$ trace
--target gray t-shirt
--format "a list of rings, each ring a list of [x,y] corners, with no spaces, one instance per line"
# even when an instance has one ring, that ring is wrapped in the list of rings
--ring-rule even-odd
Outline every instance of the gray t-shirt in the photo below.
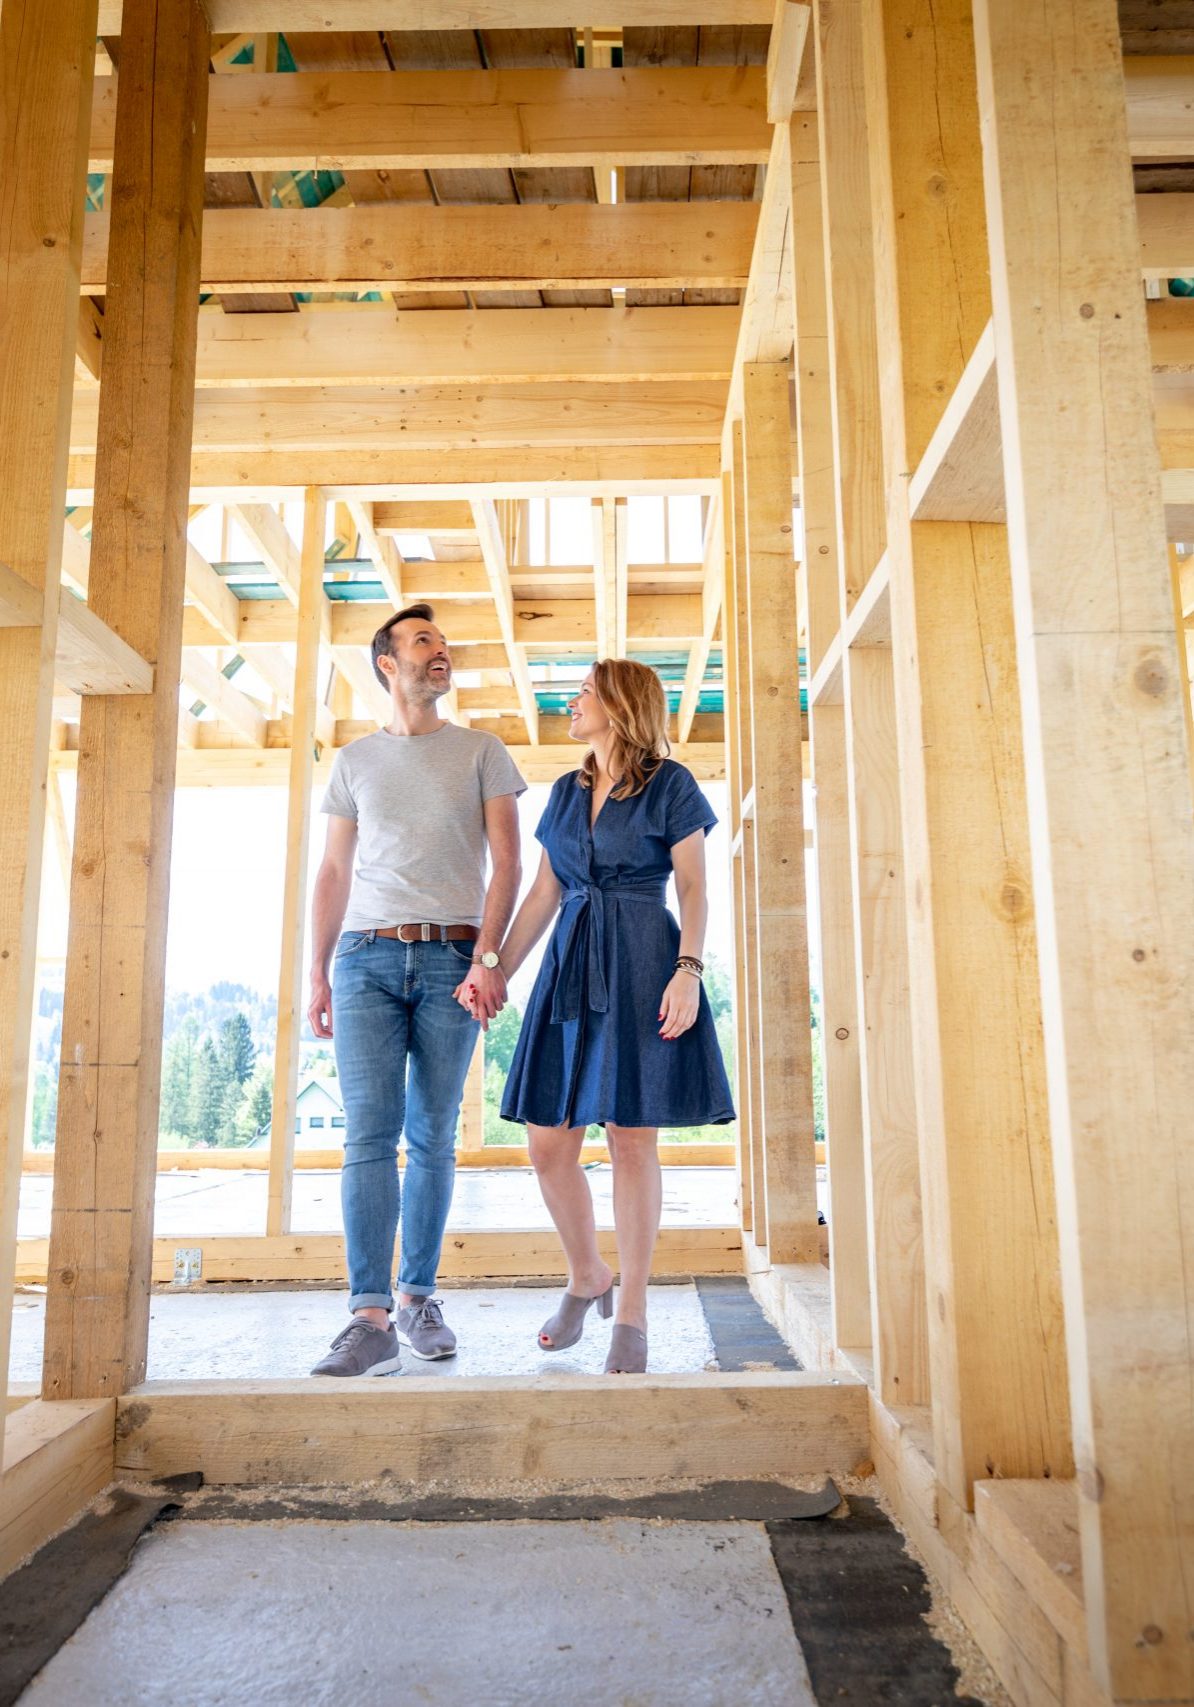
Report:
[[[416,922],[481,924],[486,882],[486,842],[483,806],[497,796],[522,794],[527,786],[503,744],[494,735],[448,723],[432,734],[398,737],[382,729],[338,751],[321,808],[324,813],[354,820],[358,827],[357,860],[343,929],[366,930]]]

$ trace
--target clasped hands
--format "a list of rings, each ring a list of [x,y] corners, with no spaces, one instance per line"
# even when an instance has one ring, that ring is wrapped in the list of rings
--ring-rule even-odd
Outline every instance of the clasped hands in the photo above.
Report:
[[[507,1002],[508,994],[505,976],[500,968],[489,969],[476,964],[452,993],[455,998],[480,1024],[483,1031],[487,1031],[489,1021],[495,1018]]]

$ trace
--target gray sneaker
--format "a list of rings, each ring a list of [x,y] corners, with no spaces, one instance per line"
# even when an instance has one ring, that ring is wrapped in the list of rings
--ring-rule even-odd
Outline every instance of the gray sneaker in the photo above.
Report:
[[[383,1329],[362,1318],[354,1318],[333,1340],[328,1354],[310,1370],[311,1376],[357,1377],[386,1375],[401,1369],[398,1339],[392,1324]]]
[[[398,1341],[407,1346],[415,1357],[429,1361],[454,1356],[457,1348],[456,1334],[444,1323],[440,1302],[427,1296],[399,1309],[395,1313],[395,1330]]]

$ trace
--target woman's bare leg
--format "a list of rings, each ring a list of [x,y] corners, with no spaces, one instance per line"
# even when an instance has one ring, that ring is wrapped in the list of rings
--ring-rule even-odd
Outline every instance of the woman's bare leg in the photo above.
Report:
[[[537,1175],[544,1199],[561,1240],[569,1268],[568,1291],[577,1296],[598,1296],[608,1288],[614,1273],[599,1255],[591,1191],[579,1159],[584,1136],[584,1127],[549,1128],[527,1125],[530,1158]]]
[[[647,1289],[662,1209],[662,1181],[657,1149],[657,1128],[624,1128],[607,1123],[606,1130],[613,1166],[614,1215],[620,1267],[616,1321],[647,1330]]]

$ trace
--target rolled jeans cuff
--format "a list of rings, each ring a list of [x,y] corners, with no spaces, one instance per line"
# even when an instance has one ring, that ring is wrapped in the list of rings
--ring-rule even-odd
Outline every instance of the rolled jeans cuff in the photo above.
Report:
[[[432,1276],[429,1282],[421,1278],[404,1278],[400,1272],[397,1282],[397,1289],[400,1294],[405,1294],[412,1297],[420,1297],[424,1298],[432,1296],[436,1290],[436,1276]]]
[[[351,1313],[364,1308],[378,1308],[387,1310],[392,1310],[394,1303],[393,1294],[369,1293],[349,1296],[348,1308]]]

